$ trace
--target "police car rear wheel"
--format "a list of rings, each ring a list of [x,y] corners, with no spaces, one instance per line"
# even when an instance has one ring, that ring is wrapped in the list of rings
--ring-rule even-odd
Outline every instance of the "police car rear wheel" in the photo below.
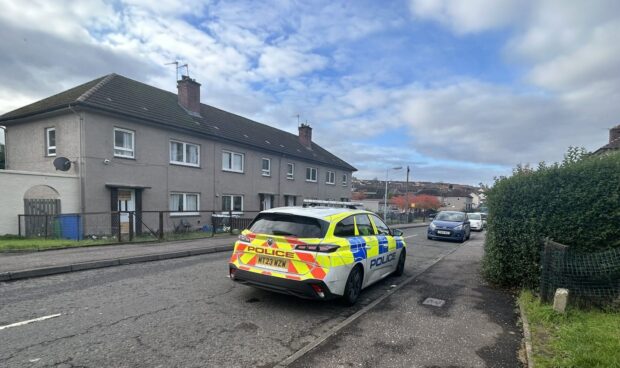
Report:
[[[400,254],[396,270],[394,271],[394,275],[397,276],[401,276],[404,274],[404,270],[406,258],[406,251],[407,250],[403,249]]]
[[[359,297],[361,291],[363,279],[361,268],[359,266],[355,266],[351,272],[347,280],[343,297],[343,301],[346,305],[350,306],[355,304]]]

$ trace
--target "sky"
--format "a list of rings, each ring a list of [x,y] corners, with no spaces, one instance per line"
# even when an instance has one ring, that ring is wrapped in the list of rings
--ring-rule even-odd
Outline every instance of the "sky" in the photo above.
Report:
[[[164,64],[177,60],[189,64],[189,75],[202,84],[202,102],[295,133],[299,121],[312,125],[314,141],[358,168],[357,177],[384,179],[389,168],[411,166],[410,180],[451,182],[467,184],[492,183],[494,176],[508,175],[516,164],[560,161],[569,146],[582,146],[591,151],[607,143],[609,128],[620,123],[620,1],[614,0],[477,0],[235,1],[161,0],[21,1],[0,0],[0,114],[112,72],[176,93],[174,66]],[[404,179],[406,170],[389,170],[389,179]]]

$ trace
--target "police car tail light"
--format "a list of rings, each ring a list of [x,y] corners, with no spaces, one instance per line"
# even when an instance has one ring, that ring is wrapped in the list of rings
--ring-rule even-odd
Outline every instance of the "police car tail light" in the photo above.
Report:
[[[230,279],[233,279],[234,281],[235,276],[236,268],[230,268],[229,271],[229,275]]]
[[[240,234],[238,237],[239,240],[243,242],[251,242],[251,241],[246,235]]]
[[[319,297],[324,298],[325,294],[324,295],[324,291],[320,285],[315,284],[311,284],[311,286],[315,292],[316,292]]]
[[[326,253],[330,253],[336,251],[339,247],[338,245],[324,244],[317,245],[311,244],[300,244],[295,246],[295,250],[313,251]]]
[[[334,252],[340,247],[337,245],[326,244],[322,244],[317,247],[319,248],[318,251],[320,252],[329,253]]]

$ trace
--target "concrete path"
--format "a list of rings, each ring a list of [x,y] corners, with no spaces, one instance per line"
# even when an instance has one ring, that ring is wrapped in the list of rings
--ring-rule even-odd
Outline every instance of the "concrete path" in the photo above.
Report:
[[[293,367],[511,367],[523,367],[517,356],[523,334],[518,327],[514,298],[503,291],[488,286],[481,278],[479,272],[481,257],[483,253],[482,236],[471,240],[347,327],[292,364]]]

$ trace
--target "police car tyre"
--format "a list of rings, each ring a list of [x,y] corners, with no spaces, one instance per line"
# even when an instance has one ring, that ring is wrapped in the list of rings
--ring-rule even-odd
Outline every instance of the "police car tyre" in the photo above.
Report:
[[[406,250],[403,248],[399,257],[399,258],[396,270],[394,271],[394,275],[397,276],[401,276],[405,273],[404,272],[406,257]]]
[[[363,280],[362,268],[357,264],[351,271],[349,275],[347,280],[343,297],[343,301],[345,305],[350,306],[354,305],[357,301],[361,292]]]

